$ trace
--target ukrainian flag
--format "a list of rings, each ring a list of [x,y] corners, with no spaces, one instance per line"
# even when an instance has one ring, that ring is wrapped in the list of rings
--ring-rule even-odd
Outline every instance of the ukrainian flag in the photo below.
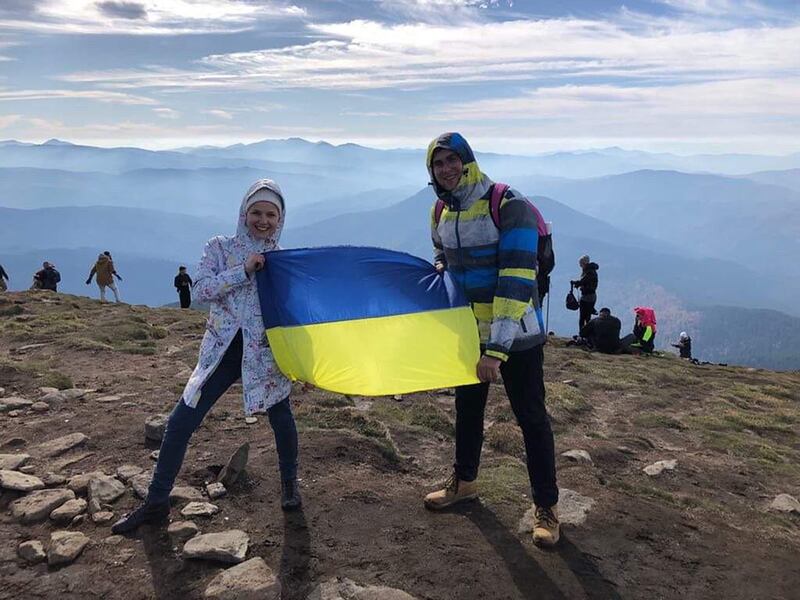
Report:
[[[474,315],[466,299],[447,274],[439,275],[430,263],[408,254],[377,248],[335,247],[274,251],[266,254],[266,265],[257,275],[260,303],[267,336],[278,366],[290,379],[303,381],[334,392],[358,395],[390,395],[477,383],[476,366],[480,356],[478,332]]]

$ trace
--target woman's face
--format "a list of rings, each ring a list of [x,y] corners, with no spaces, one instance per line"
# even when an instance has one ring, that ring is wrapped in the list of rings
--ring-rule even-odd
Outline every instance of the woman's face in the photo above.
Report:
[[[279,224],[280,218],[280,211],[276,205],[270,202],[264,201],[259,201],[250,206],[246,214],[246,224],[248,231],[252,237],[259,240],[263,240],[267,239],[275,233]]]

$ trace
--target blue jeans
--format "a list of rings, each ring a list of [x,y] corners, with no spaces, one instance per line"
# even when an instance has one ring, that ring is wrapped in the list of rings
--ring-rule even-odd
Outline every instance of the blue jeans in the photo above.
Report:
[[[158,461],[148,492],[148,502],[159,503],[167,501],[184,458],[191,437],[215,402],[240,378],[243,347],[242,334],[240,330],[232,341],[216,369],[202,387],[200,398],[195,408],[186,405],[183,399],[179,399],[168,420],[160,449]],[[295,479],[297,474],[298,438],[296,426],[289,402],[289,397],[268,409],[268,416],[275,438],[281,476],[283,480]]]

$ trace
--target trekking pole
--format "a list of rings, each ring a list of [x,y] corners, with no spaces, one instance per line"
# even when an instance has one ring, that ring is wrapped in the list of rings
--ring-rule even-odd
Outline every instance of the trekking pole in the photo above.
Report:
[[[546,319],[546,327],[545,336],[549,335],[549,315],[550,299],[550,295],[548,290],[547,298]]]

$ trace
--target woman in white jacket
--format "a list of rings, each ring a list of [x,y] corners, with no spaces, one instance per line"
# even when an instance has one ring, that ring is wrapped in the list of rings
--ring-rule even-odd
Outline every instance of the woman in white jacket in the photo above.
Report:
[[[297,484],[297,432],[289,401],[291,383],[279,370],[266,340],[254,273],[265,265],[262,253],[277,249],[285,215],[285,203],[279,186],[271,180],[261,179],[251,186],[242,201],[236,235],[232,237],[217,236],[207,243],[193,287],[195,298],[211,305],[210,315],[202,342],[198,363],[168,421],[147,499],[141,506],[115,523],[111,532],[122,533],[133,530],[143,523],[165,521],[169,513],[169,495],[181,466],[190,437],[219,397],[241,377],[243,389],[245,415],[266,411],[275,436],[282,484],[281,500],[284,511],[300,507],[301,500]]]

